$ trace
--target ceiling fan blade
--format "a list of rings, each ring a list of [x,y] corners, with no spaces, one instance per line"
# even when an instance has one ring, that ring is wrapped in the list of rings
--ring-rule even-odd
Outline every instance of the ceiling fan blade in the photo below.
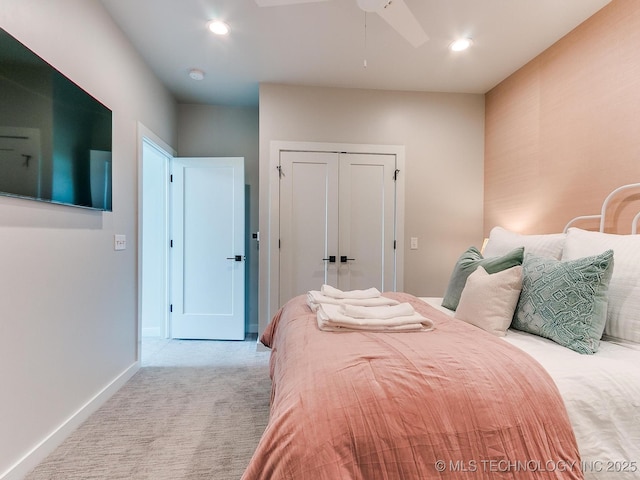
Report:
[[[413,46],[418,47],[427,41],[428,37],[416,18],[403,0],[391,0],[384,8],[376,10],[378,14]]]
[[[255,0],[255,3],[260,7],[267,7],[289,5],[307,3],[313,3],[325,1],[329,0]]]

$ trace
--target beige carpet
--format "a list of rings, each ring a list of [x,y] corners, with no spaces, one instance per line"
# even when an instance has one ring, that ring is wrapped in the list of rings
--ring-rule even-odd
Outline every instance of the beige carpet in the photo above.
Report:
[[[239,480],[267,423],[271,384],[268,375],[269,352],[257,352],[255,340],[240,342],[199,342],[170,340],[150,344],[146,354],[143,346],[143,368],[99,410],[94,414],[42,463],[27,476],[27,480],[124,479],[174,480],[186,479]]]

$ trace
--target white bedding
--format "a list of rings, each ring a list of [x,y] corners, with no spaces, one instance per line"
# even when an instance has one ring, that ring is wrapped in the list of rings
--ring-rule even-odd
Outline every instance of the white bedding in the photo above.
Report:
[[[541,337],[510,329],[504,340],[523,350],[536,359],[548,372],[555,382],[563,398],[575,433],[583,464],[585,480],[627,480],[640,478],[640,346],[632,344],[622,344],[603,341],[595,355],[583,355]],[[452,311],[440,306],[442,298],[422,297],[423,301],[452,316]]]

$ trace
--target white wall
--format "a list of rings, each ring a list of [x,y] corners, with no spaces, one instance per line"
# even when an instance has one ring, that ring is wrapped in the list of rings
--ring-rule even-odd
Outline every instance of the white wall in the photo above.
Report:
[[[260,87],[260,227],[262,240],[267,238],[267,222],[269,210],[269,158],[271,141],[311,141],[315,142],[404,145],[406,149],[406,172],[401,172],[405,177],[405,232],[404,291],[421,296],[439,296],[443,294],[456,258],[470,245],[481,245],[483,220],[484,96],[469,94],[451,94],[286,86],[263,83]],[[268,248],[260,248],[260,332],[264,329],[273,312],[267,312]],[[410,237],[419,237],[419,250],[409,250]]]
[[[258,109],[250,107],[233,107],[180,104],[178,108],[178,156],[187,157],[218,156],[239,156],[245,158],[245,183],[248,187],[248,202],[249,212],[246,233],[249,239],[246,254],[248,272],[246,279],[248,298],[246,307],[247,331],[256,333],[258,325],[258,246],[256,241],[250,238],[252,232],[258,232],[258,179],[259,175],[258,156]]]
[[[137,55],[97,0],[1,0],[0,26],[113,110],[113,213],[103,213],[0,196],[0,299],[2,307],[0,324],[0,478],[18,478],[55,444],[70,426],[96,405],[91,405],[65,427],[65,423],[114,381],[135,371],[138,354],[137,295],[137,121],[141,122],[170,144],[176,142],[176,105],[171,97]],[[128,246],[124,252],[113,251],[114,233],[126,234]],[[52,439],[40,448],[35,448],[53,434]]]

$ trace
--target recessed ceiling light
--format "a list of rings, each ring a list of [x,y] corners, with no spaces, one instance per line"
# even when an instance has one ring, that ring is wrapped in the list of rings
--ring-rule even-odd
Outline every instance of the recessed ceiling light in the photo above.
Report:
[[[450,44],[449,49],[455,52],[463,51],[469,48],[472,44],[472,40],[469,38],[462,38],[457,40],[456,40]]]
[[[189,71],[189,77],[194,80],[199,81],[203,80],[205,75],[204,71],[194,68]]]
[[[217,35],[227,35],[229,32],[229,26],[225,23],[221,21],[217,20],[213,20],[208,23],[208,27],[211,32]]]

